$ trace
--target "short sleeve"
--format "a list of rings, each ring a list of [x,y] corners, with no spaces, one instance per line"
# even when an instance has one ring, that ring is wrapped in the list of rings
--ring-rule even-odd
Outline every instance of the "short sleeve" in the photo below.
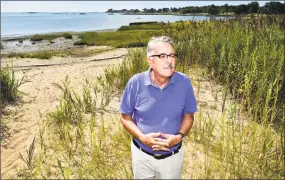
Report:
[[[186,91],[185,105],[183,110],[183,114],[193,113],[197,112],[197,105],[196,100],[195,98],[193,88],[190,80],[188,77],[187,93]]]
[[[120,104],[119,110],[121,114],[126,114],[130,116],[132,116],[134,111],[135,105],[135,100],[134,83],[134,78],[131,78],[128,82],[125,88],[121,99]]]

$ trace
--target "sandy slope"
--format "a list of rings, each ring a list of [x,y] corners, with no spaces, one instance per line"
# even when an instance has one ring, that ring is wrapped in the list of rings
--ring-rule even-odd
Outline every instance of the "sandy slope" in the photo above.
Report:
[[[10,175],[15,173],[15,168],[19,168],[23,163],[19,156],[19,153],[26,155],[26,151],[31,143],[34,137],[38,132],[38,127],[37,123],[40,122],[42,116],[51,111],[59,104],[59,100],[61,96],[61,91],[53,86],[52,83],[61,83],[68,74],[70,82],[70,87],[76,90],[81,87],[81,83],[83,83],[84,77],[95,77],[103,73],[103,69],[107,66],[119,63],[123,60],[122,56],[127,53],[127,49],[117,49],[102,53],[92,57],[84,58],[61,58],[57,57],[50,60],[16,59],[4,59],[2,65],[14,63],[15,66],[30,66],[34,64],[39,64],[58,63],[58,65],[43,67],[17,68],[16,75],[19,78],[25,75],[27,80],[30,81],[21,86],[20,90],[28,94],[23,97],[23,101],[16,106],[11,106],[6,109],[8,113],[4,115],[3,120],[4,124],[7,129],[6,134],[9,134],[4,139],[1,145],[1,177],[6,179],[10,173]],[[60,63],[65,63],[68,62],[70,64],[60,65]],[[107,60],[101,60],[105,58],[112,58]],[[101,61],[89,61],[99,59]],[[115,57],[120,57],[122,58],[113,58]]]

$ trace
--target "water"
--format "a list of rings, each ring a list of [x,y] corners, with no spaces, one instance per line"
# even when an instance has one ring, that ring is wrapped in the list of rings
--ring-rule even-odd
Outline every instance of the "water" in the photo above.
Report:
[[[185,16],[163,15],[122,15],[120,14],[108,15],[108,13],[88,13],[84,14],[76,13],[28,13],[1,13],[1,36],[4,37],[15,36],[28,35],[40,33],[61,32],[71,31],[75,32],[86,31],[98,30],[111,29],[116,29],[124,25],[129,25],[129,23],[134,22],[155,21],[162,22],[174,22],[182,20],[207,20],[210,18],[206,16]]]

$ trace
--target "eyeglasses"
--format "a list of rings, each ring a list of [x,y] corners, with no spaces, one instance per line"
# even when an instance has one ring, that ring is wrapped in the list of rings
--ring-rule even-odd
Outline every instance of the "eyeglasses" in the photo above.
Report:
[[[169,57],[171,60],[175,60],[177,58],[177,54],[169,54],[171,55],[163,54],[160,54],[156,55],[152,55],[148,57],[157,57],[161,60],[167,60]]]

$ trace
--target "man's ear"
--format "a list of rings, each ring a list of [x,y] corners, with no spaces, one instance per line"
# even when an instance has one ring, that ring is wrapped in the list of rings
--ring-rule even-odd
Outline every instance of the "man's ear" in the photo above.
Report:
[[[152,63],[153,63],[152,59],[149,57],[147,57],[147,61],[150,67],[152,67]]]

